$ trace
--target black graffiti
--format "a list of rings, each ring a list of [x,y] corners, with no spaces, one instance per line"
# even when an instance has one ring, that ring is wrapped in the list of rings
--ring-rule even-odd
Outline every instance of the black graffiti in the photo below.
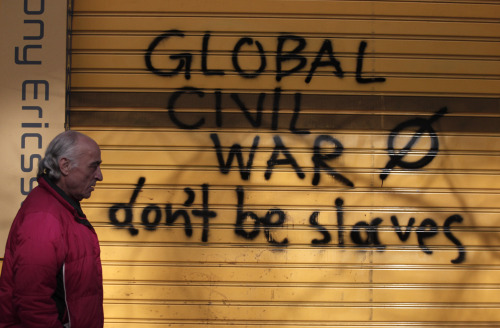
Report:
[[[335,205],[337,216],[338,236],[338,245],[343,247],[344,243],[344,223],[343,206],[344,202],[342,198],[337,198],[335,201]]]
[[[255,136],[251,149],[250,148],[248,159],[245,166],[244,162],[241,145],[237,144],[233,144],[230,149],[226,162],[224,159],[221,144],[218,135],[213,132],[210,137],[214,145],[219,166],[220,172],[226,174],[230,172],[233,161],[236,156],[240,172],[241,179],[246,180],[250,178],[251,171],[256,150],[258,146],[260,138],[259,136]]]
[[[225,73],[223,70],[209,69],[208,66],[209,43],[210,37],[211,37],[209,32],[205,33],[203,37],[202,48],[202,53],[201,51],[202,57],[201,64],[203,74],[206,75],[225,75]]]
[[[321,212],[316,211],[311,214],[311,215],[309,219],[309,224],[314,227],[322,234],[323,238],[324,239],[312,239],[311,242],[314,245],[322,245],[330,243],[331,239],[331,235],[329,231],[323,226],[319,224],[318,219],[319,213]]]
[[[235,43],[231,56],[232,69],[243,78],[251,79],[256,78],[264,74],[268,65],[267,57],[274,56],[276,69],[274,73],[276,81],[280,82],[284,77],[291,76],[304,70],[309,62],[304,52],[308,42],[303,36],[284,33],[276,37],[276,48],[269,51],[265,49],[260,41],[248,36],[242,37]],[[209,69],[209,56],[214,53],[210,49],[211,32],[207,32],[202,36],[201,50],[196,50],[168,55],[160,53],[157,48],[162,43],[185,37],[185,32],[173,29],[163,32],[151,42],[145,52],[144,59],[147,70],[156,75],[164,77],[172,77],[183,73],[186,80],[190,80],[192,72],[195,54],[201,54],[200,70],[204,75],[213,76],[223,76],[227,73],[221,69]],[[310,82],[319,67],[332,67],[332,75],[343,79],[344,73],[341,63],[336,57],[331,39],[324,39],[320,47],[316,52],[316,56],[310,65],[305,80],[306,85]],[[385,78],[381,77],[373,78],[364,78],[362,69],[365,51],[367,45],[367,41],[360,41],[357,54],[355,77],[358,84],[385,82]],[[258,67],[247,68],[244,64],[240,55],[245,48],[247,53],[255,52],[260,60]],[[167,56],[167,63],[173,62],[174,68],[166,69],[158,68],[158,65],[153,63],[153,56],[163,60]]]
[[[292,35],[285,35],[278,37],[276,56],[276,81],[280,81],[283,77],[291,75],[294,73],[299,71],[305,67],[307,63],[307,59],[303,56],[299,54],[305,49],[307,42],[303,37]],[[283,52],[284,44],[291,41],[297,44],[290,52]],[[289,69],[284,71],[283,68],[283,63],[290,61],[297,61],[296,65]]]
[[[356,81],[361,84],[376,83],[386,82],[386,79],[382,77],[369,78],[365,78],[361,75],[363,75],[363,63],[364,55],[367,45],[366,41],[361,41],[358,50],[358,52],[356,70]]]
[[[367,247],[373,247],[382,252],[387,247],[380,240],[378,227],[383,222],[383,218],[375,218],[369,223],[365,221],[360,221],[355,224],[352,229],[350,235],[352,242],[358,246]],[[428,255],[433,254],[432,250],[424,241],[435,236],[440,232],[439,228],[436,222],[430,218],[426,218],[421,223],[416,230],[418,244],[421,250]],[[451,231],[451,225],[454,223],[462,223],[463,219],[460,215],[455,214],[448,217],[445,221],[442,229],[447,239],[451,241],[456,247],[458,251],[458,257],[450,261],[455,264],[464,262],[466,257],[466,250],[464,245],[455,237]],[[403,233],[397,218],[394,214],[390,219],[393,225],[394,230],[402,242],[407,241],[412,231],[415,221],[414,217],[410,219],[404,233]],[[344,212],[343,208],[344,202],[341,198],[337,198],[335,203],[337,214],[337,222],[339,234],[339,246],[344,245],[343,235],[340,230],[344,231],[343,222]],[[317,226],[317,219],[315,219],[313,226]]]
[[[217,216],[217,212],[209,210],[208,197],[209,192],[208,188],[208,184],[202,184],[202,209],[200,210],[197,209],[192,211],[192,215],[200,217],[203,219],[203,223],[202,242],[208,242],[209,224],[209,220]]]
[[[318,67],[323,67],[330,66],[334,68],[333,74],[340,78],[344,78],[344,73],[341,67],[340,63],[335,57],[333,51],[333,46],[330,40],[326,39],[323,44],[316,57],[314,61],[311,65],[311,68],[306,78],[305,82],[308,83],[310,82],[315,72]],[[321,60],[326,53],[328,60]]]
[[[235,234],[244,237],[242,238],[253,240],[259,235],[260,231],[260,227],[261,221],[259,217],[254,212],[248,211],[244,211],[244,192],[243,187],[238,186],[236,189],[237,197],[237,210],[235,228]],[[253,220],[253,228],[250,232],[244,229],[244,224],[247,219]]]
[[[151,43],[146,51],[145,58],[145,64],[147,68],[151,73],[161,76],[167,77],[174,76],[178,74],[183,70],[185,71],[185,79],[189,80],[191,76],[191,72],[192,54],[188,53],[182,53],[168,56],[170,59],[179,61],[177,67],[170,71],[158,69],[153,65],[152,61],[152,57],[153,53],[158,45],[163,41],[173,36],[184,37],[184,33],[180,31],[176,30],[169,30],[171,31],[166,31],[159,36],[154,39]]]
[[[242,77],[247,78],[254,78],[260,75],[266,69],[267,63],[266,56],[262,45],[259,41],[255,41],[256,46],[259,54],[261,63],[258,69],[251,73],[247,73],[240,65],[239,58],[239,52],[241,51],[241,47],[246,44],[249,45],[254,45],[254,39],[246,37],[245,38],[241,38],[235,46],[232,53],[232,62],[235,69]]]
[[[319,135],[315,140],[311,160],[314,165],[314,173],[311,181],[312,185],[318,185],[320,181],[320,174],[324,172],[345,185],[350,187],[354,187],[354,183],[331,167],[327,162],[336,159],[342,154],[343,148],[342,144],[334,137],[327,135]],[[209,135],[213,143],[220,172],[227,175],[230,171],[235,158],[236,158],[240,174],[242,180],[249,180],[253,165],[255,155],[258,149],[260,137],[255,136],[250,150],[245,151],[241,145],[236,143],[229,147],[229,151],[227,156],[227,160],[224,160],[224,154],[220,139],[217,133],[213,133]],[[291,151],[285,144],[279,135],[274,135],[273,140],[275,145],[271,154],[267,162],[267,166],[264,175],[266,181],[271,179],[274,168],[279,165],[291,166],[299,179],[304,179],[305,175],[304,171],[295,158]],[[324,152],[323,143],[333,147],[330,152]],[[242,153],[248,153],[248,157],[246,164]]]
[[[318,185],[320,178],[320,172],[323,170],[328,174],[338,181],[349,187],[354,187],[354,183],[347,178],[342,175],[328,165],[325,161],[334,159],[338,157],[342,154],[343,150],[343,146],[338,140],[333,137],[329,135],[321,135],[316,138],[314,143],[313,154],[312,160],[314,164],[314,176],[312,181],[312,185]],[[334,145],[332,152],[325,154],[322,151],[321,143],[327,142]]]
[[[197,88],[189,87],[185,87],[172,93],[168,100],[167,107],[169,117],[174,124],[181,129],[199,129],[204,127],[206,120],[205,116],[192,119],[195,122],[187,122],[180,119],[176,110],[177,101],[182,97],[189,95],[194,95],[199,98],[204,98],[207,93]],[[256,114],[252,114],[248,105],[244,103],[239,94],[235,93],[230,93],[230,97],[242,112],[244,116],[253,128],[263,128],[262,117],[264,109],[263,103],[265,99],[270,94],[264,93],[259,93],[255,113]],[[292,134],[310,134],[309,130],[297,128],[301,109],[301,93],[294,93],[294,110],[289,123],[289,129]],[[278,130],[280,119],[280,102],[282,90],[277,87],[272,94],[273,100],[273,104],[271,110],[271,123],[269,128],[273,130]],[[222,98],[223,94],[221,90],[214,90],[214,110],[216,126],[223,127],[224,122],[223,117]]]
[[[241,110],[246,118],[252,126],[252,127],[257,128],[261,126],[262,119],[263,105],[265,98],[266,94],[264,93],[259,93],[256,109],[255,120],[251,113],[247,108],[247,107],[242,101],[237,93],[231,93],[230,97],[231,97]]]
[[[270,244],[277,245],[288,245],[288,239],[286,238],[281,241],[276,241],[271,232],[274,228],[283,226],[285,222],[286,218],[285,212],[278,208],[274,208],[269,210],[264,217],[260,217],[252,211],[244,211],[244,192],[243,187],[239,186],[236,188],[237,200],[237,208],[235,224],[235,234],[249,240],[255,239],[260,233],[260,228],[262,225],[266,239]],[[253,220],[253,227],[251,231],[245,231],[244,224],[247,219]],[[279,218],[273,223],[272,219],[275,215]]]
[[[180,96],[184,94],[194,94],[201,98],[206,94],[199,89],[186,87],[181,90],[174,92],[170,97],[168,101],[168,105],[167,107],[169,116],[172,122],[182,129],[197,129],[203,126],[205,122],[205,118],[203,117],[201,118],[195,123],[190,124],[185,122],[178,119],[175,110],[175,105]]]
[[[138,231],[133,225],[132,220],[133,222],[133,215],[132,208],[136,200],[138,195],[145,183],[145,178],[141,177],[138,182],[134,190],[129,202],[128,204],[122,203],[115,204],[110,207],[108,215],[111,223],[119,227],[127,227],[131,235],[137,235]],[[117,217],[117,211],[123,210],[125,213],[124,221],[120,222]]]
[[[141,221],[147,230],[155,230],[157,225],[160,223],[161,219],[161,208],[156,205],[148,205],[143,211],[141,215]],[[151,223],[150,218],[150,213],[153,212],[154,216],[154,219]]]
[[[143,225],[145,226],[146,230],[156,230],[156,228],[159,224],[162,218],[161,210],[159,206],[155,205],[148,205],[143,211],[141,215],[141,220]],[[172,212],[172,204],[165,204],[166,222],[166,226],[172,226],[180,215],[184,218],[185,233],[189,238],[192,234],[192,228],[191,221],[189,216],[185,210],[177,210],[174,212]],[[184,190],[188,195],[188,199],[185,201],[184,206],[190,206],[194,200],[194,191],[190,188],[185,188]],[[154,209],[155,217],[153,222],[149,221],[149,213]]]
[[[401,241],[407,241],[410,236],[412,229],[413,226],[415,222],[415,218],[410,218],[404,232],[402,230],[398,220],[396,216],[391,216],[391,221],[398,236]]]
[[[451,231],[451,224],[456,223],[462,223],[463,221],[463,217],[457,214],[456,214],[447,218],[444,224],[443,228],[445,236],[451,241],[455,244],[459,251],[459,254],[457,258],[451,261],[451,262],[456,264],[461,263],[465,261],[466,255],[465,246],[455,237]]]
[[[288,245],[288,238],[284,238],[281,242],[275,240],[271,232],[274,227],[282,227],[286,219],[286,213],[280,209],[276,208],[268,211],[265,216],[261,219],[263,223],[264,229],[264,233],[268,242],[272,244],[279,245]],[[277,215],[277,220],[273,223],[272,218]]]
[[[273,169],[276,165],[291,165],[300,179],[304,179],[305,175],[302,169],[298,164],[295,159],[292,155],[289,150],[284,144],[280,136],[275,135],[273,138],[275,145],[274,149],[270,158],[267,162],[267,167],[264,176],[266,180],[270,180]],[[285,158],[278,159],[282,153]]]
[[[273,206],[262,216],[251,210],[246,210],[245,203],[245,190],[241,185],[235,188],[237,201],[234,228],[235,235],[248,240],[255,240],[262,231],[268,243],[275,246],[287,246],[290,242],[287,236],[278,241],[274,234],[279,228],[283,228],[289,219],[285,211],[279,207]],[[170,203],[166,203],[163,211],[158,204],[149,204],[141,212],[141,223],[147,231],[156,231],[165,216],[165,226],[173,226],[180,217],[184,219],[184,232],[187,237],[191,237],[193,233],[191,217],[197,217],[202,218],[203,222],[201,241],[206,243],[209,239],[210,220],[218,216],[218,212],[210,209],[209,195],[210,191],[208,184],[201,184],[202,197],[201,208],[192,209],[191,213],[186,209],[178,209],[174,211]],[[463,223],[463,218],[455,213],[446,219],[441,229],[432,218],[425,218],[415,230],[419,247],[425,254],[433,254],[433,250],[425,242],[443,231],[445,237],[455,245],[458,251],[458,256],[450,262],[455,263],[461,263],[465,261],[466,255],[466,248],[453,233],[451,227],[455,223]],[[369,221],[361,220],[353,224],[348,235],[351,241],[356,247],[365,248],[373,248],[379,251],[384,251],[387,247],[380,238],[379,228],[384,221],[380,216]],[[136,236],[140,231],[133,226],[133,207],[139,193],[145,184],[145,178],[141,177],[135,187],[129,203],[118,203],[110,207],[109,214],[109,219],[112,224],[121,228],[127,228],[131,236]],[[327,229],[325,223],[320,223],[320,211],[312,211],[309,220],[309,224],[323,238],[311,238],[311,246],[327,246],[334,243],[331,232]],[[336,214],[336,222],[330,222],[329,226],[336,226],[337,236],[336,246],[345,248],[345,233],[349,228],[345,224],[344,200],[338,196],[334,203]],[[393,214],[390,218],[394,230],[402,242],[406,242],[413,231],[415,219],[411,217],[403,233],[397,217]],[[186,208],[192,207],[195,202],[196,194],[192,188],[184,188],[187,198],[183,205]],[[125,218],[122,222],[116,217],[119,210],[125,211]]]
[[[268,212],[264,218],[260,218],[255,212],[244,210],[244,190],[240,185],[236,190],[238,202],[237,207],[237,214],[235,226],[235,234],[247,239],[253,240],[259,236],[261,223],[264,227],[264,231],[271,226],[281,227],[286,221],[286,214],[280,209],[275,209]],[[379,226],[385,221],[379,217],[373,219],[369,222],[363,220],[355,223],[352,227],[349,235],[352,242],[359,247],[372,247],[379,251],[383,251],[388,247],[381,242],[379,235]],[[434,219],[426,218],[421,223],[415,231],[417,238],[419,247],[425,254],[433,254],[431,248],[426,244],[426,240],[435,236],[439,233],[438,226]],[[451,231],[451,224],[456,223],[460,223],[464,220],[460,215],[456,214],[447,218],[442,229],[447,239],[451,241],[457,248],[458,252],[458,257],[450,261],[453,263],[462,263],[465,259],[466,251],[462,243],[455,237]],[[319,211],[313,211],[309,218],[309,224],[317,230],[323,238],[314,238],[310,241],[312,246],[328,245],[332,240],[331,234],[325,226],[319,223]],[[338,246],[344,247],[344,232],[346,228],[344,225],[344,212],[343,208],[344,200],[338,197],[335,201],[335,205],[337,216]],[[401,235],[401,229],[396,216],[391,216],[391,220],[395,231],[402,241],[406,241],[411,233],[411,228],[415,221],[414,217],[410,219],[404,235]],[[270,244],[288,245],[288,239],[286,238],[278,244],[267,231],[266,237]],[[244,224],[247,219],[253,220],[253,227],[251,231],[244,230]],[[275,224],[270,224],[269,215],[279,214],[279,219]]]
[[[166,218],[166,226],[173,226],[179,217],[182,217],[184,221],[184,228],[185,234],[188,238],[192,236],[193,230],[190,217],[187,211],[183,209],[180,209],[173,212],[172,205],[167,203],[165,206]],[[182,206],[189,207],[193,204],[195,197],[194,191],[190,188],[185,188],[184,190],[188,197]]]
[[[356,245],[361,246],[368,246],[372,245],[381,250],[385,248],[385,245],[382,245],[379,239],[378,232],[378,226],[384,221],[380,218],[375,218],[369,223],[362,221],[356,223],[353,227],[350,234],[351,239]],[[363,232],[365,232],[366,237],[363,237]]]
[[[437,225],[432,219],[428,218],[424,220],[423,221],[417,229],[417,235],[418,243],[423,252],[427,254],[432,254],[432,250],[431,250],[426,246],[424,241],[427,239],[432,237],[438,234]]]
[[[429,218],[422,221],[422,222],[416,230],[418,243],[423,252],[427,254],[432,254],[433,252],[429,247],[425,245],[425,240],[438,234],[438,227],[435,221]],[[456,259],[451,260],[452,263],[461,263],[465,261],[466,252],[463,244],[452,234],[450,226],[454,223],[462,223],[463,219],[460,215],[456,214],[446,219],[443,225],[443,231],[445,235],[457,248],[459,253]],[[415,223],[415,218],[410,218],[404,232],[403,232],[396,216],[391,216],[391,221],[393,225],[394,229],[401,241],[405,242],[409,238]]]
[[[133,226],[133,207],[139,193],[142,189],[145,182],[145,177],[140,177],[128,204],[120,203],[111,206],[108,213],[110,221],[113,225],[121,228],[126,227],[132,236],[137,235],[140,231]],[[209,210],[209,201],[208,197],[209,191],[207,184],[202,184],[202,209],[192,209],[191,214],[196,217],[201,217],[203,220],[202,241],[207,243],[209,231],[209,219],[217,217],[217,212]],[[186,237],[192,237],[193,229],[189,213],[184,209],[180,209],[173,211],[172,205],[168,203],[164,206],[165,218],[165,226],[172,226],[180,216],[184,219],[184,229]],[[155,231],[159,225],[163,217],[162,210],[158,204],[149,204],[142,210],[141,217],[141,222],[145,229],[151,231]],[[184,188],[187,198],[183,205],[185,207],[189,207],[194,203],[195,197],[194,191],[190,188]],[[125,218],[123,222],[118,219],[117,214],[121,209],[125,212]]]
[[[319,224],[319,211],[314,211],[311,215],[309,219],[309,224],[316,229],[323,235],[323,239],[312,239],[310,244],[319,246],[322,245],[329,244],[332,239],[330,232],[322,225]],[[337,244],[340,248],[344,246],[344,234],[345,230],[344,223],[343,206],[344,202],[342,198],[338,197],[340,198],[336,198],[335,203],[337,222],[337,234],[338,240]]]
[[[415,118],[404,122],[395,127],[391,132],[388,139],[388,151],[390,159],[380,175],[382,181],[386,179],[394,167],[398,166],[405,169],[419,169],[429,164],[434,159],[438,152],[439,148],[439,140],[435,131],[432,127],[432,124],[447,113],[447,108],[443,107],[430,118],[429,119]],[[430,138],[430,148],[424,156],[418,160],[413,162],[405,161],[404,158],[412,149],[412,148],[416,143],[426,132]],[[413,135],[410,141],[401,149],[399,151],[395,150],[395,140],[401,132],[411,127],[417,127],[418,129]]]

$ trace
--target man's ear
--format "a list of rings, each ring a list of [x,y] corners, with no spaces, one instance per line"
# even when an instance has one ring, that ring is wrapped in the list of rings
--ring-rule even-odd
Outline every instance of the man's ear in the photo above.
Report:
[[[63,157],[59,159],[59,167],[62,174],[62,175],[66,176],[69,174],[70,168],[70,161],[66,158]]]

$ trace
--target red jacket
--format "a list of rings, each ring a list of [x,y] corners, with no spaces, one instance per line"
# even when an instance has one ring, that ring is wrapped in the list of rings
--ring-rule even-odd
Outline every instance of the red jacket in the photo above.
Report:
[[[43,176],[37,180],[39,185],[31,191],[22,205],[12,225],[7,242],[0,280],[0,328],[28,327],[59,328],[69,322],[71,328],[103,328],[103,304],[102,271],[99,244],[96,233],[81,210],[79,204],[68,197],[53,183]]]

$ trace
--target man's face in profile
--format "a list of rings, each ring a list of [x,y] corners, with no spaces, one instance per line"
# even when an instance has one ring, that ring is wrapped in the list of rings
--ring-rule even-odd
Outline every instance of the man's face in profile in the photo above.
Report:
[[[69,196],[79,201],[90,197],[96,183],[103,180],[103,178],[100,166],[101,162],[101,153],[98,145],[91,138],[80,138],[77,143],[77,158],[74,163],[72,163],[68,174],[66,177],[67,192]]]

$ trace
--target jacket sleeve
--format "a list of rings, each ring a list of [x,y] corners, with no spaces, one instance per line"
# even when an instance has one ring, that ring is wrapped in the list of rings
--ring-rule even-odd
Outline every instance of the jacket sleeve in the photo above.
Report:
[[[62,328],[62,324],[58,319],[58,313],[56,304],[52,297],[56,289],[57,283],[56,275],[63,263],[66,251],[62,228],[60,222],[52,214],[38,212],[26,215],[17,230],[17,234],[13,254],[13,303],[17,313],[24,327]]]

